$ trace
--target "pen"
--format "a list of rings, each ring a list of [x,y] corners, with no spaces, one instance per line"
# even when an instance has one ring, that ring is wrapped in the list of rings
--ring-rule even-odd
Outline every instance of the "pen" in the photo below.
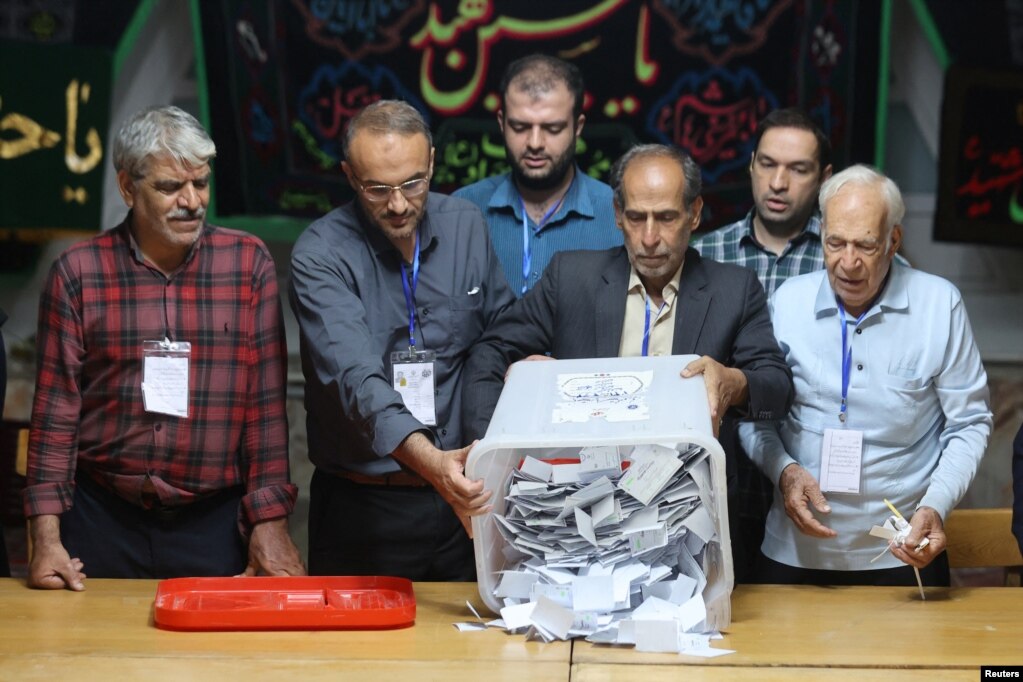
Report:
[[[925,594],[923,589],[921,576],[918,568],[915,565],[913,568],[922,600],[926,600]],[[904,517],[901,514],[887,499],[883,500],[888,507],[895,515],[896,517],[905,521]],[[925,546],[923,542],[921,542],[916,551],[920,551]]]

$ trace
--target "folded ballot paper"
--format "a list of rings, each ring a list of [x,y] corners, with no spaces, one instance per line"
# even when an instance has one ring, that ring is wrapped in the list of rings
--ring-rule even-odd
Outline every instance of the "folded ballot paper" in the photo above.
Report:
[[[504,541],[505,566],[493,588],[501,618],[488,624],[544,641],[582,637],[591,642],[635,646],[636,650],[677,652],[714,657],[730,651],[710,648],[709,641],[718,634],[708,630],[705,591],[708,585],[706,544],[721,541],[710,513],[709,454],[702,446],[684,444],[673,446],[647,444],[630,446],[597,446],[581,448],[576,459],[545,460],[527,455],[510,475],[503,513],[493,515]]]

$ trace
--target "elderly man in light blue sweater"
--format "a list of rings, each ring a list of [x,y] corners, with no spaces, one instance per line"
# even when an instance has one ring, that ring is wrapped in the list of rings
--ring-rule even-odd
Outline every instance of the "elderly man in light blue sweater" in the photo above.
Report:
[[[825,181],[820,193],[826,270],[787,280],[770,300],[775,333],[793,373],[797,397],[784,421],[743,424],[740,433],[745,449],[776,486],[757,573],[768,583],[914,585],[913,568],[920,569],[925,585],[949,584],[943,520],[964,494],[985,451],[992,425],[987,379],[959,291],[946,280],[892,262],[901,242],[904,204],[895,182],[867,166],[853,166]],[[867,534],[872,525],[879,525],[892,514],[886,500],[903,513],[912,529],[886,553],[884,541]]]

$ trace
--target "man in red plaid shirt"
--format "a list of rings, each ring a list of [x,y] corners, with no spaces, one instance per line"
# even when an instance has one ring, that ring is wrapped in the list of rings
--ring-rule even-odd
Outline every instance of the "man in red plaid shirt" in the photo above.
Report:
[[[41,298],[37,344],[39,366],[31,426],[25,511],[30,520],[32,547],[28,580],[30,587],[84,589],[84,576],[136,578],[267,573],[281,575],[306,572],[286,527],[298,491],[289,481],[285,386],[286,350],[274,263],[264,244],[250,235],[209,225],[204,221],[215,145],[194,117],[172,106],[137,113],[121,128],[112,151],[118,186],[130,213],[118,227],[68,249],[53,263]]]

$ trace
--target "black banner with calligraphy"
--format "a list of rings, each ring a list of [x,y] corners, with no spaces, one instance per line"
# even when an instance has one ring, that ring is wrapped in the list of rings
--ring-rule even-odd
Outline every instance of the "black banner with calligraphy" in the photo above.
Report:
[[[1023,246],[1023,103],[1023,72],[951,66],[946,75],[941,130],[938,208],[935,214],[935,240],[986,243]]]
[[[583,171],[605,180],[612,161],[635,142],[667,142],[685,148],[703,168],[708,210],[704,223],[715,227],[742,216],[751,204],[747,169],[757,120],[773,108],[799,104],[812,113],[832,136],[836,165],[873,160],[876,97],[879,3],[824,0],[741,0],[697,3],[684,0],[562,0],[547,3],[500,0],[391,0],[370,3],[363,0],[213,0],[196,4],[201,18],[213,135],[219,150],[215,173],[218,216],[270,214],[312,218],[352,197],[339,169],[341,135],[354,112],[379,98],[402,98],[424,113],[436,135],[435,189],[449,191],[508,169],[494,115],[500,103],[497,88],[504,66],[514,59],[539,50],[576,62],[586,78],[586,125],[577,156]]]
[[[100,229],[103,173],[109,162],[106,158],[106,132],[109,127],[112,55],[107,49],[63,45],[46,46],[2,40],[0,47],[0,170],[4,181],[0,182],[0,228],[54,228],[96,230]]]

